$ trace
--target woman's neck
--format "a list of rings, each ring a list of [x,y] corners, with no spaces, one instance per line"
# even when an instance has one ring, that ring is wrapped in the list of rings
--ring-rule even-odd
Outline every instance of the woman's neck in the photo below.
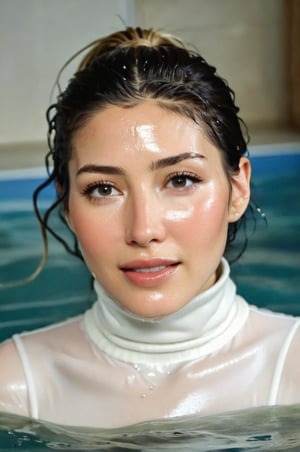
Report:
[[[95,288],[97,295],[97,300],[92,308],[85,314],[84,325],[87,334],[94,344],[108,354],[120,360],[135,363],[145,363],[165,362],[174,363],[196,358],[200,358],[214,352],[223,346],[240,328],[248,315],[248,306],[241,298],[236,296],[236,287],[229,277],[229,265],[223,258],[217,281],[212,287],[195,297],[177,312],[158,318],[145,318],[139,317],[124,309],[114,300],[110,298],[96,281]]]

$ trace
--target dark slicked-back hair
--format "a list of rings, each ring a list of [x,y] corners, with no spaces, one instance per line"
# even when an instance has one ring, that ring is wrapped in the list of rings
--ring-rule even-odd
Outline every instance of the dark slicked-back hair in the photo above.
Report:
[[[37,214],[43,230],[49,232],[62,241],[68,251],[80,256],[75,237],[74,247],[70,248],[49,225],[49,216],[58,205],[63,209],[68,207],[69,185],[68,163],[72,155],[72,141],[75,133],[98,111],[112,105],[129,108],[149,100],[154,101],[161,107],[191,119],[202,128],[211,142],[217,147],[220,152],[224,169],[229,181],[232,176],[238,172],[240,158],[247,152],[247,141],[244,136],[245,126],[238,116],[239,108],[235,105],[234,94],[224,79],[217,75],[215,67],[209,65],[199,53],[192,49],[188,49],[180,40],[170,35],[152,30],[143,30],[139,28],[129,28],[96,41],[81,62],[78,72],[73,76],[64,92],[59,95],[56,103],[49,108],[47,114],[49,129],[48,135],[49,149],[47,161],[50,168],[49,179],[36,190],[34,197]],[[38,211],[37,202],[40,191],[54,181],[60,188],[56,201],[43,216]],[[229,223],[226,252],[230,250],[238,229],[244,222],[244,216],[235,223]]]

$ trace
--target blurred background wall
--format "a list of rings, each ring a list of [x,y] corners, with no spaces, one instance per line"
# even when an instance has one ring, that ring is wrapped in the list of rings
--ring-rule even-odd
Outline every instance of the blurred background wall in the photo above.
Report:
[[[50,0],[0,0],[0,151],[22,148],[32,149],[45,143],[46,132],[45,111],[50,102],[51,89],[59,69],[70,56],[87,43],[100,36],[124,27],[123,23],[164,29],[177,35],[195,46],[210,63],[216,66],[220,75],[227,79],[236,92],[237,103],[241,108],[241,115],[249,125],[250,130],[265,129],[288,129],[300,126],[299,111],[299,31],[300,25],[299,0]],[[63,85],[76,68],[77,60],[64,75]]]

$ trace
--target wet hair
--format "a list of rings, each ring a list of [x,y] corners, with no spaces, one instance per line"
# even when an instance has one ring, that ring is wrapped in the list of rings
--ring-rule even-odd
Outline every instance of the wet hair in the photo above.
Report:
[[[238,116],[239,109],[235,104],[234,93],[225,80],[217,75],[215,67],[209,65],[199,53],[186,47],[181,40],[170,35],[149,29],[129,28],[123,31],[117,32],[96,41],[83,59],[77,71],[64,91],[60,93],[55,104],[51,105],[47,111],[49,152],[46,159],[49,177],[34,193],[34,202],[35,210],[46,241],[46,230],[63,243],[67,250],[77,256],[81,257],[75,236],[73,245],[68,244],[50,225],[49,219],[52,212],[59,206],[61,219],[64,221],[63,211],[68,207],[69,185],[68,163],[72,155],[72,141],[76,132],[98,111],[114,105],[129,108],[148,100],[156,102],[160,107],[184,116],[192,120],[202,128],[211,142],[217,147],[220,152],[224,169],[228,179],[239,171],[239,160],[247,151],[246,127]],[[45,187],[53,182],[60,187],[56,200],[42,216],[38,208],[38,199],[41,192]],[[238,230],[244,223],[244,216],[236,222],[229,224],[225,256],[229,255]],[[246,246],[246,239],[237,255],[241,254]]]

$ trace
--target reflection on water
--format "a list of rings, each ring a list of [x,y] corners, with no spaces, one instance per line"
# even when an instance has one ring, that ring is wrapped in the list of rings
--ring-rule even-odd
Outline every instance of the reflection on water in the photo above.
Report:
[[[286,407],[280,406],[250,409],[206,417],[197,417],[181,419],[170,421],[156,421],[138,424],[129,427],[109,430],[69,427],[43,422],[35,422],[28,418],[0,413],[0,440],[1,450],[5,450],[18,448],[28,451],[64,450],[83,451],[127,450],[152,451],[174,450],[183,451],[241,451],[245,450],[266,451],[300,451],[300,405]]]

